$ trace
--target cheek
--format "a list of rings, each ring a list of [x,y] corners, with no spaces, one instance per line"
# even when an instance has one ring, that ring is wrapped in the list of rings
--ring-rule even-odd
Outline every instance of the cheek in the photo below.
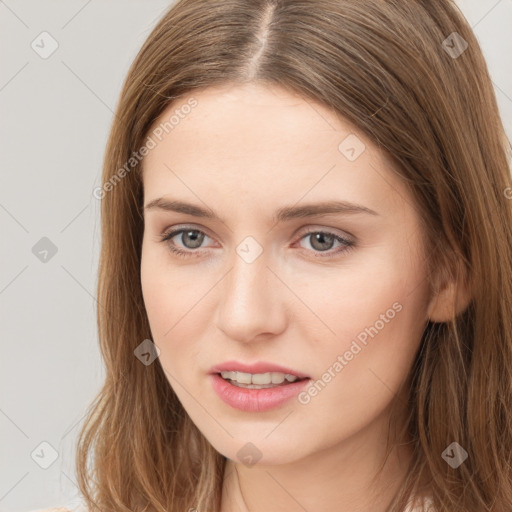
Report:
[[[177,268],[171,266],[166,256],[165,250],[150,241],[143,243],[141,263],[141,285],[144,302],[152,332],[156,339],[170,338],[174,330],[173,326],[177,323],[180,318],[185,316],[187,307],[190,308],[190,302],[185,298],[187,291],[194,287],[183,278],[183,273]]]
[[[203,327],[200,316],[201,310],[201,296],[205,295],[209,287],[195,286],[191,275],[187,272],[182,272],[176,267],[171,267],[163,252],[147,248],[143,245],[141,265],[141,285],[144,303],[152,335],[152,340],[158,347],[160,351],[159,360],[168,377],[176,376],[180,382],[184,381],[197,370],[196,363],[199,352],[199,342],[202,338]]]
[[[396,249],[389,250],[349,271],[345,270],[330,281],[330,293],[315,287],[309,293],[310,304],[334,334],[322,329],[328,335],[316,342],[314,358],[319,363],[315,365],[318,384],[311,393],[320,398],[311,398],[319,405],[323,403],[342,404],[344,410],[353,415],[354,425],[362,415],[376,413],[387,405],[407,375],[419,345],[426,320],[428,284],[421,259]],[[324,420],[329,421],[328,413]]]
[[[371,423],[385,412],[407,377],[420,341],[423,325],[418,320],[418,312],[421,307],[420,295],[408,295],[406,290],[383,286],[369,295],[367,302],[346,300],[336,314],[332,311],[330,322],[336,332],[335,339],[319,341],[310,353],[309,361],[314,361],[315,379],[299,399],[303,407],[301,411],[302,428],[306,431],[317,428],[319,424],[326,426],[325,439],[319,443],[333,444],[341,437],[348,437]]]
[[[151,329],[153,338],[158,338],[164,334],[163,322],[166,315],[166,311],[172,310],[172,304],[171,295],[165,292],[165,286],[162,286],[162,281],[165,276],[162,272],[162,266],[157,260],[155,256],[155,252],[147,248],[147,244],[145,241],[142,247],[141,270],[141,286],[144,303]]]
[[[426,320],[427,295],[427,281],[421,253],[416,254],[407,243],[396,242],[391,244],[376,246],[353,256],[338,266],[322,270],[313,275],[311,271],[298,272],[293,278],[293,291],[307,306],[311,313],[301,316],[309,318],[307,329],[317,331],[322,345],[328,346],[331,340],[336,350],[342,349],[361,333],[360,339],[364,341],[366,329],[375,326],[380,333],[395,331],[392,338],[396,339],[398,333],[404,333],[404,339],[414,326],[423,325]],[[297,323],[301,321],[297,316]]]

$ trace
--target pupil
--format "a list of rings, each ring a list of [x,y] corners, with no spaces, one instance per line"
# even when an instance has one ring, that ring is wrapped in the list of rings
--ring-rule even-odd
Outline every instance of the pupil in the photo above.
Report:
[[[187,248],[196,248],[201,246],[202,241],[204,237],[204,235],[195,230],[191,230],[182,233],[182,241]],[[192,245],[191,246],[186,242],[185,241],[185,237],[189,237],[192,241]]]
[[[317,233],[313,235],[312,242],[312,247],[322,251],[325,250],[332,248],[332,244],[334,240],[334,236],[322,233]],[[327,243],[328,247],[321,245],[326,243],[326,239],[327,240],[329,241]],[[320,244],[320,247],[316,246],[317,242],[318,240]]]

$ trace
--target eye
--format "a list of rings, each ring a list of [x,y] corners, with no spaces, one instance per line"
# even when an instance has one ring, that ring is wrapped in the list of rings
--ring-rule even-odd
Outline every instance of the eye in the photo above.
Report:
[[[333,257],[353,249],[354,242],[329,231],[317,230],[311,230],[301,236],[300,240],[306,239],[310,240],[309,244],[314,250],[313,257],[328,258]],[[336,242],[340,244],[336,250],[330,251]],[[325,252],[328,254],[321,254]]]
[[[162,242],[168,242],[168,246],[171,251],[181,257],[194,256],[199,254],[193,254],[200,251],[195,251],[202,243],[205,237],[210,238],[202,231],[191,228],[180,228],[161,235],[160,236]],[[185,250],[175,245],[172,239],[179,235],[182,243],[185,245],[185,249],[191,249],[189,250]]]
[[[201,251],[195,250],[200,248],[205,238],[211,238],[202,231],[197,229],[185,227],[161,234],[159,237],[162,242],[167,242],[170,251],[181,257],[193,257],[201,255]],[[300,240],[309,239],[314,257],[327,258],[336,256],[340,253],[349,251],[354,247],[354,242],[329,231],[317,230],[311,230],[301,236]],[[178,247],[172,239],[179,236],[177,235],[181,235],[179,239],[185,248]],[[340,244],[335,251],[331,250],[336,243]]]

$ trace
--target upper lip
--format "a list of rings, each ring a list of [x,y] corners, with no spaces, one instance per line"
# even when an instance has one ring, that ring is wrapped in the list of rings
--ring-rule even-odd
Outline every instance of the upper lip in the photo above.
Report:
[[[262,361],[249,364],[236,361],[226,361],[226,362],[216,365],[210,368],[210,373],[214,374],[226,371],[236,371],[254,374],[260,374],[270,372],[278,372],[295,376],[299,378],[309,378],[309,376],[303,373],[283,366],[268,362]]]

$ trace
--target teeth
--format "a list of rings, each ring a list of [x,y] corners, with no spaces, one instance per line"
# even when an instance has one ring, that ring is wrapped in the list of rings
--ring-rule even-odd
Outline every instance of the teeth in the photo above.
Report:
[[[222,371],[221,376],[225,379],[232,380],[242,384],[254,384],[258,385],[277,384],[282,384],[286,380],[289,382],[294,382],[299,378],[290,374],[286,374],[278,372],[269,372],[261,374],[255,374],[233,371]]]

